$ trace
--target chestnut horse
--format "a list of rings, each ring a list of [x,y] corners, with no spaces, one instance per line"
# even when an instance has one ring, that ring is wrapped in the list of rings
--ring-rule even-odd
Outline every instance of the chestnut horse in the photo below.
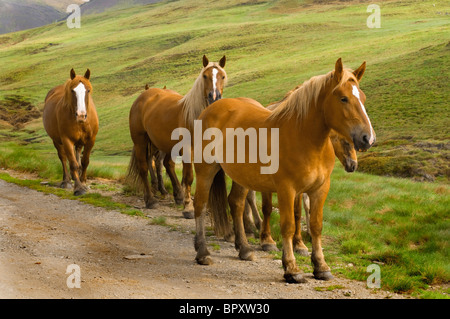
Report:
[[[184,204],[183,214],[185,218],[193,218],[193,206],[191,198],[191,185],[193,181],[193,170],[192,163],[183,163],[183,176],[181,186],[175,173],[175,164],[171,157],[171,150],[177,144],[179,140],[172,140],[172,133],[175,129],[182,128],[192,129],[194,121],[198,116],[208,105],[221,98],[227,78],[224,68],[226,61],[225,55],[218,63],[209,61],[206,56],[203,56],[203,68],[190,91],[184,97],[171,90],[155,88],[146,89],[136,100],[131,107],[129,118],[130,133],[134,144],[133,150],[128,171],[128,176],[131,180],[140,181],[144,187],[144,200],[147,208],[154,208],[158,205],[149,186],[148,178],[149,160],[150,154],[157,150],[164,153],[164,166],[172,182],[174,199],[177,204]]]
[[[260,243],[264,251],[277,251],[276,242],[271,238],[270,223],[270,217],[272,210],[272,193],[262,193],[262,209],[265,220],[262,220],[257,209],[255,191],[249,191],[247,196],[243,219],[246,233],[253,233],[255,228],[260,231]],[[357,156],[356,151],[351,143],[347,142],[344,137],[331,129],[330,138],[336,156],[344,167],[346,172],[354,172],[357,168]],[[301,219],[302,201],[304,206],[308,234],[310,233],[309,228],[309,198],[307,194],[297,194],[295,202],[294,210],[296,225],[296,231],[294,237],[294,251],[303,256],[308,256],[308,249],[304,244],[301,235]],[[252,216],[254,221],[252,221]]]
[[[90,76],[90,71],[88,68],[84,76],[76,75],[75,71],[71,68],[70,75],[70,79],[63,85],[58,86],[49,91],[45,99],[45,103],[43,113],[43,124],[56,149],[63,168],[63,180],[61,184],[61,188],[68,188],[71,184],[70,178],[66,166],[66,162],[68,159],[71,176],[75,183],[74,190],[74,194],[78,196],[86,193],[87,189],[85,185],[86,181],[86,172],[89,162],[90,153],[94,145],[99,126],[98,118],[95,106],[92,97],[92,86],[89,80]],[[82,148],[84,152],[80,161]]]
[[[308,256],[308,249],[303,242],[301,234],[301,223],[302,201],[304,207],[308,234],[310,234],[309,220],[310,204],[308,194],[296,194],[294,205],[295,227],[296,225],[293,243],[293,250],[303,256]],[[357,155],[352,143],[350,143],[342,136],[333,130],[331,130],[330,136],[330,140],[333,146],[334,152],[336,156],[344,167],[347,172],[354,172],[357,168]],[[262,209],[264,217],[262,224],[260,235],[260,241],[263,251],[277,251],[276,242],[271,238],[270,221],[270,217],[272,210],[272,193],[262,193]]]
[[[242,219],[245,199],[249,189],[269,193],[277,192],[280,215],[281,232],[283,240],[283,254],[282,259],[285,280],[289,282],[305,282],[303,276],[296,263],[293,251],[293,238],[295,231],[294,202],[297,193],[307,193],[311,201],[310,223],[311,229],[313,274],[316,279],[330,280],[332,275],[323,255],[321,241],[323,206],[330,187],[330,177],[335,161],[333,148],[329,138],[330,130],[333,129],[342,135],[358,149],[363,150],[369,149],[375,141],[375,134],[364,106],[365,96],[358,86],[366,67],[365,62],[354,72],[343,68],[342,61],[338,58],[334,70],[324,75],[316,76],[305,82],[297,89],[272,112],[242,99],[221,99],[205,109],[199,117],[200,123],[208,141],[209,134],[215,132],[214,147],[203,140],[194,142],[194,149],[199,142],[203,157],[209,151],[213,160],[207,156],[201,161],[195,161],[196,178],[196,190],[194,200],[196,231],[194,246],[197,252],[196,259],[197,263],[207,265],[213,263],[206,245],[204,216],[208,205],[211,214],[215,215],[219,213],[224,222],[215,226],[228,225],[226,210],[215,204],[216,196],[226,196],[225,173],[234,181],[228,198],[235,231],[235,243],[241,259],[247,259],[251,253],[245,234]],[[253,129],[259,141],[259,157],[249,152],[249,142],[245,147],[245,157],[255,161],[239,162],[218,159],[219,155],[225,154],[228,140],[226,130],[237,128],[244,130]],[[272,156],[270,166],[267,165],[268,153]]]

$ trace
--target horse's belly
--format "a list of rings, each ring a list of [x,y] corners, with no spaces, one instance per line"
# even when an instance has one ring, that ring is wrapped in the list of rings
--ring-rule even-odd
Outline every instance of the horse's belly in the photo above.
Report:
[[[228,163],[222,163],[221,166],[226,174],[234,181],[242,186],[251,190],[254,190],[262,192],[271,192],[275,191],[275,185],[273,180],[273,176],[269,174],[261,174],[260,170],[261,166],[257,164],[250,164]]]

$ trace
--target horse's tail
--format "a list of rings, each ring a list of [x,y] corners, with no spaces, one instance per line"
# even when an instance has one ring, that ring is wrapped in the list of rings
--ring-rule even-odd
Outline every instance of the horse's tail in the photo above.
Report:
[[[136,147],[133,147],[129,163],[125,180],[125,184],[133,190],[138,191],[140,187],[139,172],[136,155],[135,148]]]
[[[221,169],[215,176],[212,184],[210,190],[209,196],[209,200],[208,204],[211,216],[211,220],[214,227],[215,233],[218,236],[224,236],[226,240],[230,240],[233,234],[228,217],[228,205],[225,175],[224,171]]]
[[[133,147],[125,179],[125,185],[127,185],[132,191],[139,192],[143,191],[143,184],[141,180],[140,175],[139,167],[137,163],[138,161],[136,156],[135,147]],[[149,162],[150,150],[150,143],[147,144],[146,158],[147,162]]]

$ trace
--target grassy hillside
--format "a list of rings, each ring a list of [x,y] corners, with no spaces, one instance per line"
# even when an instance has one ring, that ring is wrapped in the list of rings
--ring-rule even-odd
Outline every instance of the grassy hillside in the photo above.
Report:
[[[382,24],[381,29],[369,29],[366,25],[368,3],[362,2],[288,1],[230,1],[175,1],[82,17],[83,28],[76,30],[67,28],[64,22],[0,37],[0,83],[2,87],[0,99],[12,94],[21,96],[40,107],[49,88],[64,81],[71,67],[81,71],[88,67],[92,70],[96,101],[102,118],[102,127],[96,148],[106,155],[129,149],[126,113],[145,83],[161,87],[166,85],[182,93],[186,93],[201,68],[200,59],[205,52],[214,60],[224,54],[228,56],[229,85],[225,92],[226,96],[248,96],[258,100],[264,104],[279,99],[289,90],[310,77],[331,70],[335,61],[340,56],[349,67],[356,67],[365,59],[368,63],[367,72],[361,85],[367,96],[367,107],[378,136],[378,142],[371,152],[360,156],[360,169],[382,175],[413,176],[425,180],[443,179],[448,181],[449,133],[448,116],[449,69],[448,18],[442,13],[449,8],[449,0],[436,4],[432,1],[387,1],[380,3]],[[37,135],[43,135],[42,129],[37,125]]]
[[[364,174],[348,175],[337,169],[327,204],[325,232],[330,231],[342,250],[338,253],[353,259],[352,263],[361,267],[371,261],[400,263],[403,270],[414,272],[415,283],[397,285],[396,291],[409,291],[432,284],[448,283],[450,275],[448,249],[450,127],[448,106],[450,65],[449,22],[450,1],[419,1],[405,0],[380,1],[381,15],[381,29],[369,29],[366,24],[368,1],[258,0],[241,1],[237,0],[169,1],[94,15],[82,16],[82,29],[70,29],[62,22],[31,30],[0,36],[0,111],[10,114],[24,111],[7,101],[18,100],[41,109],[48,90],[66,80],[72,66],[79,74],[89,67],[100,120],[100,129],[88,174],[119,179],[124,175],[132,146],[128,128],[128,113],[131,105],[147,83],[156,87],[166,86],[183,94],[187,92],[201,69],[201,57],[205,54],[213,61],[226,54],[229,83],[225,90],[225,97],[244,96],[254,98],[264,104],[280,99],[289,90],[312,76],[330,71],[340,56],[348,67],[355,68],[365,60],[368,64],[361,86],[367,97],[366,106],[377,134],[377,143],[368,153],[359,154],[361,170],[376,174],[408,177],[428,181],[435,180],[434,184],[382,178]],[[39,119],[13,126],[0,118],[0,166],[35,171],[45,178],[60,179],[59,161]],[[340,215],[345,209],[343,194],[351,197],[353,203],[374,199],[366,206],[351,205],[350,215]],[[354,238],[341,228],[372,230]],[[413,231],[424,236],[404,236]],[[402,279],[412,277],[403,271]],[[415,249],[414,257],[406,253]],[[433,265],[426,258],[438,261]]]

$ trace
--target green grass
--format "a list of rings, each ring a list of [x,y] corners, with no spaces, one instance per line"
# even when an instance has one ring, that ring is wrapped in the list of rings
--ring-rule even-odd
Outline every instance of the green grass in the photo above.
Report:
[[[449,20],[442,12],[449,11],[450,1],[407,1],[392,0],[379,2],[382,20],[380,29],[369,29],[366,25],[368,2],[295,0],[243,1],[236,0],[204,1],[164,1],[147,7],[135,7],[82,17],[82,29],[70,29],[62,22],[30,30],[0,36],[0,102],[12,95],[29,102],[41,109],[48,90],[66,80],[72,67],[79,73],[91,68],[94,98],[100,119],[100,129],[87,175],[119,180],[124,177],[132,147],[128,129],[128,113],[131,105],[147,84],[156,87],[166,86],[183,94],[190,89],[201,68],[201,57],[205,54],[214,61],[226,54],[229,82],[224,92],[225,97],[247,96],[266,104],[283,97],[286,92],[312,76],[330,71],[339,56],[350,68],[357,68],[365,59],[368,64],[361,86],[367,97],[366,107],[377,135],[377,143],[368,153],[359,154],[360,170],[381,176],[357,173],[347,175],[338,166],[332,174],[332,186],[324,211],[324,245],[327,260],[336,272],[361,280],[367,279],[366,266],[375,262],[381,264],[382,288],[429,298],[448,297],[449,267],[449,162],[450,138],[448,110],[449,92]],[[33,120],[21,129],[15,129],[0,120],[0,166],[37,173],[42,178],[56,180],[61,178],[60,162],[40,120]],[[273,213],[273,234],[279,241],[278,216]],[[386,175],[405,177],[434,182],[421,183],[403,179],[381,177]],[[308,258],[298,258],[305,270],[310,269]],[[427,287],[440,285],[444,288],[431,291]],[[93,201],[105,201],[88,193]],[[45,187],[31,183],[30,187]],[[343,267],[350,262],[355,267]]]
[[[0,172],[0,179],[10,183],[36,190],[37,191],[48,194],[53,194],[63,199],[78,200],[87,204],[111,210],[116,210],[127,215],[144,217],[145,215],[139,210],[132,208],[131,206],[113,201],[111,197],[92,192],[81,196],[74,196],[72,191],[68,191],[64,189],[52,187],[57,184],[53,182],[42,184],[42,180],[25,180],[12,177],[9,174]]]
[[[411,293],[425,298],[425,291],[431,286],[447,285],[450,280],[449,248],[450,226],[449,214],[450,200],[450,188],[443,184],[414,182],[409,180],[381,177],[358,173],[348,174],[338,167],[333,173],[332,184],[324,209],[323,244],[325,257],[335,273],[340,273],[350,278],[365,281],[369,274],[365,272],[368,265],[375,263],[380,264],[382,288],[399,293]],[[272,214],[272,233],[281,248],[281,239],[278,214]],[[305,271],[311,271],[309,258],[298,257],[298,262]],[[449,297],[444,293],[435,293],[435,297]],[[344,267],[351,262],[354,267]],[[309,241],[306,245],[311,248]]]

